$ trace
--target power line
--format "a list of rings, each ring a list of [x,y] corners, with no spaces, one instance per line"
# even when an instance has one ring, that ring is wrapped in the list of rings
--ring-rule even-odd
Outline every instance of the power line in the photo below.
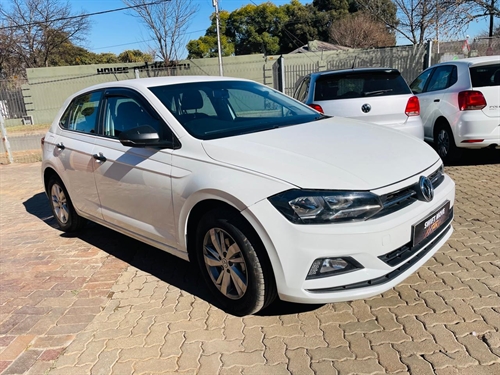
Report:
[[[73,16],[67,17],[63,17],[50,20],[49,22],[53,22],[62,21],[99,15],[116,12],[131,9],[152,5],[156,5],[163,2],[171,0],[158,0],[152,2],[138,5],[130,6],[108,10],[91,13],[89,13]],[[0,27],[0,30],[4,30],[8,29],[26,27],[31,26],[35,26],[46,22],[38,21],[36,22],[28,23],[24,24]]]
[[[149,40],[145,40],[132,42],[120,44],[108,46],[93,48],[91,49],[94,50],[98,50],[116,47],[120,47],[123,46],[150,42],[155,40],[153,39],[147,39]],[[191,31],[181,34],[182,35],[188,35],[199,32],[206,31],[206,29],[198,29],[200,30],[195,30]]]

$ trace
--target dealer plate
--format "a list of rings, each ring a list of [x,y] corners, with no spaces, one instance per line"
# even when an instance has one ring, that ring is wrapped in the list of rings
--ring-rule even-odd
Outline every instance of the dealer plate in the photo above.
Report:
[[[448,221],[451,213],[450,207],[450,203],[448,200],[445,204],[418,223],[413,226],[413,246],[417,245],[424,240],[440,229],[444,223]]]

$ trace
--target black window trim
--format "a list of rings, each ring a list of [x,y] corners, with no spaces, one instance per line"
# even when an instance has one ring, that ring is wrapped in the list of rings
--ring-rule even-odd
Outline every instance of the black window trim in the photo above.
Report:
[[[182,145],[178,138],[172,129],[153,107],[145,97],[134,89],[122,87],[113,87],[111,88],[105,88],[100,104],[99,120],[96,135],[109,139],[117,139],[116,137],[112,137],[104,134],[104,127],[105,113],[104,108],[109,97],[118,97],[129,98],[137,101],[147,112],[150,116],[160,122],[169,130],[173,137],[172,146],[161,147],[175,150],[181,148]]]
[[[432,68],[433,69],[427,80],[423,90],[422,93],[433,92],[441,91],[447,89],[453,85],[450,85],[450,80],[452,76],[453,72],[453,70],[456,70],[456,66],[452,64],[442,64],[444,65],[439,65]],[[429,91],[427,90],[428,88],[429,83],[436,72],[439,68],[443,68],[444,67],[452,67],[452,71],[448,77],[448,80],[445,88]],[[458,73],[457,75],[457,82],[458,80]]]
[[[104,91],[101,87],[100,89],[91,90],[80,94],[80,95],[74,97],[70,102],[59,119],[58,124],[59,128],[63,131],[71,132],[73,133],[86,135],[94,137],[100,136],[99,132],[101,121],[102,109],[102,105],[104,97]],[[98,106],[99,108],[98,113],[96,117],[96,125],[94,133],[81,131],[73,129],[65,128],[61,125],[61,119],[66,115],[68,111],[75,101],[83,96],[87,95],[91,95],[97,92],[101,92],[101,96],[99,100]]]

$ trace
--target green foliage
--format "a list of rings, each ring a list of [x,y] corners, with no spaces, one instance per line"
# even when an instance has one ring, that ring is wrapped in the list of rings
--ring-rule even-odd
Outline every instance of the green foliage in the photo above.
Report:
[[[277,6],[269,2],[258,5],[248,4],[230,13],[226,11],[220,12],[220,28],[223,56],[251,54],[257,53],[270,54],[288,53],[304,45],[313,40],[331,42],[330,28],[336,22],[358,12],[360,8],[357,0],[315,0],[310,4],[303,4],[298,0],[291,0],[288,4]],[[216,22],[214,13],[210,17],[212,22],[205,35],[196,40],[191,40],[187,45],[190,58],[213,57],[217,56]],[[375,0],[381,12],[387,15],[387,18],[396,20],[396,8],[391,0]],[[380,22],[376,20],[372,22]]]
[[[186,47],[188,51],[188,58],[199,58],[218,57],[218,51],[215,12],[210,16],[211,24],[206,31],[205,36],[203,36],[198,39],[189,41]],[[229,56],[234,55],[235,51],[234,44],[230,38],[225,34],[227,29],[227,24],[230,14],[228,11],[221,11],[219,14],[221,41],[222,56]]]
[[[147,53],[145,53],[139,50],[135,49],[136,50],[126,50],[119,54],[117,58],[119,62],[129,63],[134,62],[152,62],[154,57]]]
[[[188,43],[187,48],[189,53],[187,58],[200,58],[217,57],[218,55],[217,36],[203,36],[196,40],[192,40]],[[229,56],[234,55],[234,44],[229,42],[227,36],[223,35],[222,34],[221,39],[222,56]]]
[[[232,12],[229,17],[227,24],[226,35],[234,41],[235,45],[235,53],[238,55],[257,53],[272,54],[279,52],[280,48],[280,39],[282,26],[288,20],[283,9],[269,2],[258,5],[249,4]]]

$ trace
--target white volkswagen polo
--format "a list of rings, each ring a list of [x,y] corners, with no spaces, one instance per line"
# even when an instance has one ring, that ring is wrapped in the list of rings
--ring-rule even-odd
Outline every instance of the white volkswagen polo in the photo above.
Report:
[[[302,303],[325,303],[365,298],[384,292],[399,283],[429,259],[451,236],[455,188],[454,182],[444,173],[441,160],[431,147],[414,137],[385,127],[342,118],[329,118],[274,90],[252,81],[230,78],[196,76],[141,79],[100,84],[77,93],[66,101],[43,140],[42,176],[55,218],[63,231],[75,231],[91,220],[197,264],[209,288],[226,311],[238,315],[252,314],[268,305],[278,296],[283,300]]]

